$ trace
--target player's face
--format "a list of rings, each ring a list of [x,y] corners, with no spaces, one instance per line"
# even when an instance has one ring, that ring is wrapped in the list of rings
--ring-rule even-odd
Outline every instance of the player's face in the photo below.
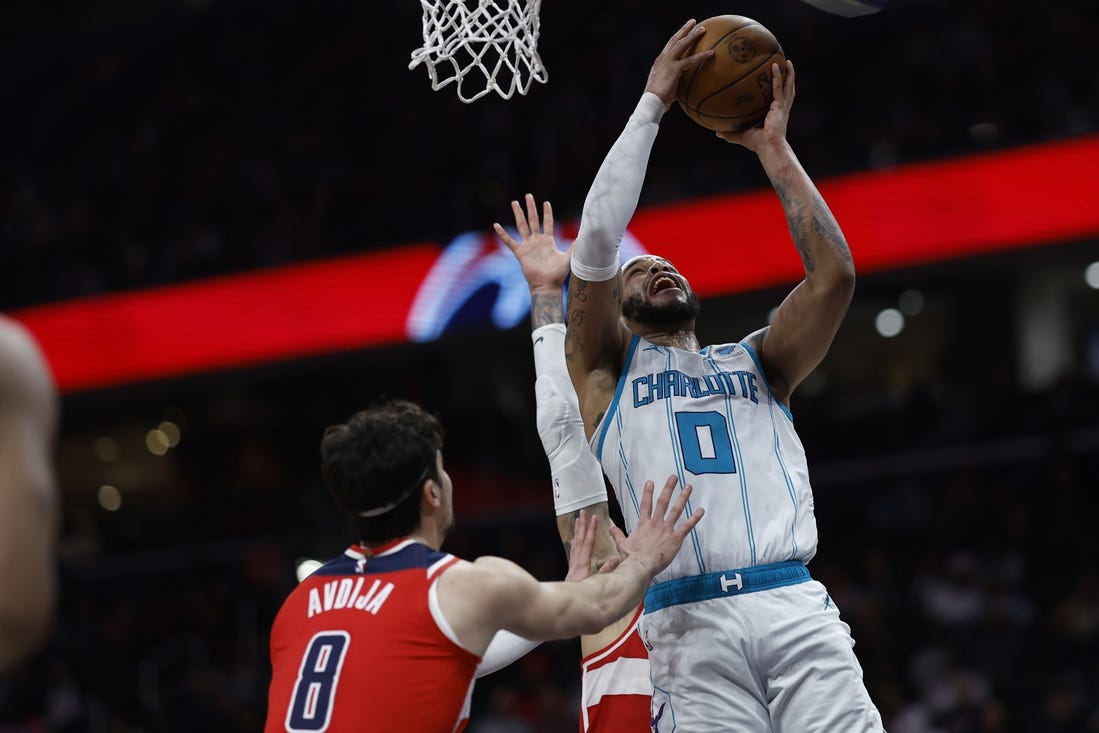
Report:
[[[644,325],[660,327],[685,323],[694,319],[700,308],[699,301],[687,281],[669,261],[652,255],[641,255],[627,262],[622,272],[622,314],[628,319]]]

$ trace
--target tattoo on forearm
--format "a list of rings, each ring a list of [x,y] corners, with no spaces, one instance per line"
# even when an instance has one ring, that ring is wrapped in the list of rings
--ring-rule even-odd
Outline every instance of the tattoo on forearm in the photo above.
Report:
[[[584,352],[584,342],[580,341],[580,334],[573,326],[569,326],[565,333],[565,361],[570,363],[574,356]],[[584,313],[573,311],[573,325],[584,322]]]
[[[564,515],[559,518],[559,531],[561,530],[560,521],[564,520],[568,521],[567,539],[563,539],[563,545],[567,557],[571,554],[572,543],[575,536],[575,523],[578,519],[580,510],[576,509],[566,518]]]
[[[822,240],[830,245],[838,257],[845,262],[851,262],[852,258],[849,248],[837,222],[820,194],[812,190],[811,212],[806,212],[806,206],[791,193],[787,180],[775,181],[775,189],[786,213],[789,231],[807,274],[812,274],[815,270],[817,262],[815,257],[824,251],[814,252],[813,245]]]
[[[568,327],[565,340],[565,356],[567,361],[572,361],[576,354],[583,352],[583,343],[579,333],[578,328],[583,324],[585,316],[585,310],[577,304],[587,302],[588,298],[586,291],[588,283],[575,277],[570,279],[569,294],[569,309],[567,321]]]
[[[814,196],[812,227],[815,233],[831,245],[841,259],[849,263],[852,259],[851,252],[836,220],[820,194]]]
[[[812,274],[815,269],[815,259],[807,235],[804,210],[800,202],[790,194],[785,181],[776,181],[774,186],[782,204],[786,215],[789,232],[807,273]]]
[[[803,228],[803,217],[798,217],[795,230],[795,220],[791,218],[789,222],[791,230],[791,234],[796,248],[803,263],[804,268],[807,274],[812,274],[815,270],[815,261],[811,246],[808,242],[806,234]]]
[[[561,296],[556,294],[531,294],[531,312],[532,328],[536,329],[543,326],[556,323],[565,323]]]
[[[598,517],[599,525],[596,532],[595,543],[589,569],[591,573],[596,573],[609,558],[617,553],[615,545],[609,533],[609,529],[614,525],[610,518],[608,505],[606,501],[577,509],[567,514],[563,514],[557,517],[557,528],[567,557],[571,559],[571,552],[575,539],[576,522],[579,518],[581,511],[586,511],[590,519]]]
[[[773,185],[782,205],[784,209],[791,203],[791,195],[787,187],[787,183],[783,180],[780,179],[773,182]]]

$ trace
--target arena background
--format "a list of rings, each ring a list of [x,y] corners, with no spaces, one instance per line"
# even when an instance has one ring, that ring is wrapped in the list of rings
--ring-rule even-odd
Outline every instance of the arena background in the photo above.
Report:
[[[316,450],[323,427],[383,395],[416,398],[445,423],[459,522],[448,548],[465,556],[498,552],[550,580],[565,572],[534,421],[528,323],[514,308],[494,326],[504,286],[495,280],[446,305],[417,343],[404,333],[371,340],[355,330],[390,313],[400,273],[369,257],[417,255],[429,266],[461,233],[485,234],[527,190],[554,202],[560,219],[575,224],[588,183],[638,98],[654,55],[683,19],[733,12],[757,18],[776,33],[799,72],[789,139],[821,187],[855,180],[874,204],[867,221],[891,222],[907,211],[919,232],[879,231],[876,246],[908,241],[908,256],[861,271],[855,302],[826,362],[793,398],[793,411],[811,463],[821,541],[811,570],[829,589],[852,628],[869,687],[892,733],[1099,731],[1099,556],[1093,495],[1099,476],[1099,239],[1099,87],[1087,51],[1099,25],[1099,6],[1091,2],[895,0],[878,16],[844,21],[797,2],[673,3],[549,0],[543,9],[541,51],[551,78],[525,97],[460,104],[450,89],[433,93],[423,70],[408,71],[408,55],[420,42],[420,9],[406,0],[104,2],[6,5],[1,11],[0,308],[36,328],[58,370],[100,365],[114,379],[66,382],[58,463],[64,504],[59,617],[50,647],[0,684],[0,731],[255,731],[262,726],[268,677],[267,633],[301,559],[332,556],[354,536],[320,486]],[[722,144],[674,109],[665,117],[641,201],[646,217],[704,196],[728,196],[732,208],[767,190],[751,153]],[[575,730],[579,644],[552,643],[477,685],[471,733]],[[682,243],[729,276],[705,299],[699,334],[704,342],[739,337],[760,326],[795,280],[743,281],[759,259],[737,233],[756,224],[732,218],[709,239]],[[921,165],[996,160],[1026,151],[1052,157],[1062,144],[1076,145],[1017,203],[990,244],[974,245],[985,210],[1018,193]],[[191,355],[263,334],[273,339],[314,320],[318,331],[343,334],[322,344],[188,366]],[[874,183],[913,169],[970,194],[932,212],[908,196],[883,197]],[[254,277],[307,272],[320,261],[346,277],[318,281],[314,295],[248,301]],[[130,342],[111,303],[137,308],[145,329],[164,329],[159,371],[125,371],[146,342]],[[199,287],[181,307],[157,299],[178,285]],[[1050,227],[1019,242],[1013,215]],[[246,302],[224,304],[206,297],[219,282]],[[850,239],[857,266],[871,244]]]

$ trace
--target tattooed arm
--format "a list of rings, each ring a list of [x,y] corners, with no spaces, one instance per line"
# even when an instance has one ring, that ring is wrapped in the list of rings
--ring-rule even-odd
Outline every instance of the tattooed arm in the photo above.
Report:
[[[763,127],[739,133],[720,133],[719,137],[752,149],[758,156],[783,206],[792,240],[803,263],[806,278],[782,301],[769,326],[749,336],[747,340],[757,352],[770,385],[777,398],[788,404],[791,393],[823,360],[845,315],[854,291],[855,272],[850,250],[839,226],[821,195],[798,161],[785,137],[788,115],[794,96],[794,67],[788,60],[784,79],[777,64],[772,66],[774,98]]]

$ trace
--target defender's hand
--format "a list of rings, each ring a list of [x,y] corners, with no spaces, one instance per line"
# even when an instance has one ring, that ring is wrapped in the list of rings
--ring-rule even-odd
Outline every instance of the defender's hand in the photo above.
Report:
[[[673,504],[671,498],[679,479],[674,475],[667,480],[654,508],[653,503],[654,484],[651,480],[645,483],[639,514],[639,520],[632,533],[627,537],[617,527],[610,530],[623,557],[639,561],[647,566],[651,575],[656,575],[667,567],[679,550],[685,538],[703,516],[705,510],[698,508],[677,528],[676,523],[682,515],[692,491],[691,485],[685,485]]]
[[[580,511],[574,523],[573,535],[569,549],[569,566],[565,581],[572,582],[578,582],[588,577],[591,573],[591,561],[598,522],[598,516],[590,515],[584,509]]]
[[[570,271],[571,245],[568,251],[559,251],[554,236],[552,207],[549,201],[544,201],[542,218],[540,222],[534,196],[528,193],[525,198],[526,208],[525,214],[518,201],[511,201],[517,231],[521,238],[518,242],[497,222],[493,226],[497,234],[518,260],[530,290],[549,290],[559,292]]]

